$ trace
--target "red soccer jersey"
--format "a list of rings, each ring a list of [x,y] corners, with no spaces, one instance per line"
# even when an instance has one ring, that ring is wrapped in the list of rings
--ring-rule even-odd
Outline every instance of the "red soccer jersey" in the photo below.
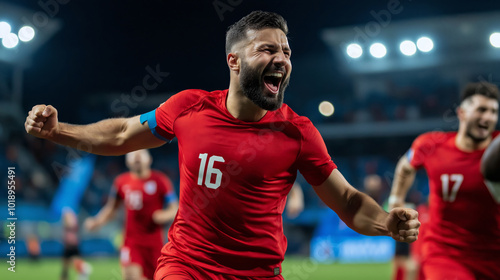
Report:
[[[424,256],[429,255],[444,255],[465,258],[495,259],[500,260],[500,205],[486,186],[480,171],[480,164],[484,149],[471,152],[465,152],[458,149],[455,144],[456,132],[430,132],[422,135],[416,139],[408,153],[408,157],[412,166],[416,168],[424,167],[429,178],[429,219],[422,246]],[[495,132],[493,136],[497,136],[499,132]]]
[[[129,172],[124,173],[118,176],[114,182],[114,189],[118,198],[124,201],[126,215],[124,245],[163,246],[163,233],[162,226],[155,223],[152,218],[153,212],[163,208],[165,202],[165,198],[173,194],[173,189],[171,181],[163,173],[152,170],[149,178],[143,179],[137,177]]]
[[[311,185],[320,185],[336,167],[328,154],[326,147],[318,131],[307,118],[298,116],[286,105],[275,111],[270,111],[258,122],[247,122],[234,118],[226,108],[227,90],[210,92],[199,90],[187,90],[174,95],[154,111],[141,116],[141,122],[147,121],[154,134],[165,140],[177,137],[179,149],[180,179],[180,206],[175,220],[169,231],[169,241],[161,251],[165,258],[180,258],[187,262],[215,272],[244,276],[273,276],[279,274],[286,249],[286,239],[283,233],[282,217],[287,195],[295,180],[298,168]]]

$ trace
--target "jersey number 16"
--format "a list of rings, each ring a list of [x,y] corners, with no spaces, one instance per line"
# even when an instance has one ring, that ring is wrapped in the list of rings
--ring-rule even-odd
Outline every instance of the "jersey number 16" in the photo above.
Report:
[[[213,189],[217,189],[221,184],[222,176],[222,172],[218,169],[213,167],[214,162],[225,162],[224,158],[220,156],[216,156],[214,155],[210,157],[208,161],[208,165],[206,169],[206,175],[205,172],[205,166],[207,161],[208,153],[202,153],[198,155],[201,160],[198,179],[197,184],[201,186],[205,184],[206,187]],[[215,173],[215,182],[212,182],[212,177]]]

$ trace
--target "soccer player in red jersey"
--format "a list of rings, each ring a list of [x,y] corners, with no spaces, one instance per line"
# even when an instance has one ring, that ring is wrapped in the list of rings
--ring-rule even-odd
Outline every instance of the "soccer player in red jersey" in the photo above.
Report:
[[[186,90],[174,95],[156,109],[140,116],[110,119],[84,126],[71,125],[57,122],[57,111],[53,106],[37,105],[30,111],[25,124],[26,131],[35,136],[51,140],[64,145],[89,147],[92,153],[108,155],[122,154],[136,149],[158,147],[176,137],[179,149],[180,183],[179,211],[169,231],[169,242],[164,246],[155,275],[156,280],[183,279],[282,279],[281,266],[286,248],[286,239],[283,234],[282,213],[286,203],[286,197],[295,180],[298,170],[312,186],[321,199],[340,216],[347,225],[364,235],[386,235],[403,242],[414,242],[417,238],[419,224],[417,211],[398,207],[387,213],[373,200],[350,185],[336,168],[318,131],[307,118],[298,116],[283,102],[284,92],[289,82],[292,67],[290,59],[291,53],[287,38],[288,28],[285,19],[274,13],[255,11],[240,20],[229,28],[226,37],[226,56],[230,74],[229,89],[210,92],[202,90]]]
[[[120,259],[122,266],[123,278],[131,280],[153,279],[157,261],[160,256],[162,247],[164,245],[162,225],[167,222],[173,220],[178,208],[178,203],[170,179],[162,173],[151,169],[152,159],[150,153],[146,150],[139,150],[126,154],[126,164],[130,171],[119,175],[114,181],[108,201],[95,218],[88,218],[85,222],[85,227],[91,231],[96,230],[112,219],[123,202],[126,209],[126,216],[124,242],[120,252]]]
[[[481,158],[486,148],[500,132],[494,130],[498,120],[499,92],[497,86],[487,83],[472,83],[467,85],[462,93],[460,105],[457,109],[459,124],[458,132],[431,132],[420,135],[413,143],[406,155],[402,157],[398,163],[390,198],[392,206],[400,206],[414,180],[417,169],[424,168],[429,178],[429,220],[422,239],[423,269],[426,279],[498,279],[500,272],[500,199],[493,189],[486,186],[480,171]]]

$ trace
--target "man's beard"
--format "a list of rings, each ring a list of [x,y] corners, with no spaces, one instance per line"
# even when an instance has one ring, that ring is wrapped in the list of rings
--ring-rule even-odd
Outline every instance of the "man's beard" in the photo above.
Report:
[[[265,86],[262,79],[262,74],[256,69],[251,68],[243,59],[241,63],[240,78],[240,84],[243,91],[244,95],[256,104],[256,105],[265,110],[273,111],[278,109],[282,107],[284,96],[284,92],[289,82],[289,77],[281,81],[280,87],[277,96],[269,96],[264,94],[263,89]]]
[[[476,143],[480,143],[484,141],[489,137],[491,136],[491,133],[484,137],[479,137],[475,135],[471,132],[472,130],[471,125],[467,127],[466,131],[466,135],[470,138]]]

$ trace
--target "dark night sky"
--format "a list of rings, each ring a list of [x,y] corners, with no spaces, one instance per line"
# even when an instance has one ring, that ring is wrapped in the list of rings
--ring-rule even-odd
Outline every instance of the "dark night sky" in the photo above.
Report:
[[[269,10],[282,14],[289,23],[291,45],[293,52],[292,61],[322,54],[331,60],[321,62],[313,69],[294,70],[294,74],[323,71],[334,74],[333,60],[318,35],[321,28],[367,23],[373,19],[370,11],[386,10],[388,1],[278,1],[218,0],[225,3],[237,3],[233,10],[225,12],[221,21],[211,1],[171,1],[151,0],[97,1],[93,0],[83,1],[71,0],[66,5],[60,5],[56,17],[62,20],[64,26],[53,38],[34,54],[32,66],[25,72],[24,106],[30,107],[36,103],[50,103],[60,107],[66,102],[85,95],[106,91],[130,92],[133,87],[141,83],[146,73],[145,67],[160,64],[160,69],[171,74],[154,92],[173,92],[188,88],[200,88],[211,90],[228,87],[228,75],[224,51],[224,37],[227,26],[253,10]],[[500,10],[500,1],[433,1],[401,0],[403,11],[392,18],[396,20],[409,19],[460,13]],[[35,0],[17,0],[8,2],[37,11],[43,10]],[[310,83],[320,84],[326,81],[318,80]]]

